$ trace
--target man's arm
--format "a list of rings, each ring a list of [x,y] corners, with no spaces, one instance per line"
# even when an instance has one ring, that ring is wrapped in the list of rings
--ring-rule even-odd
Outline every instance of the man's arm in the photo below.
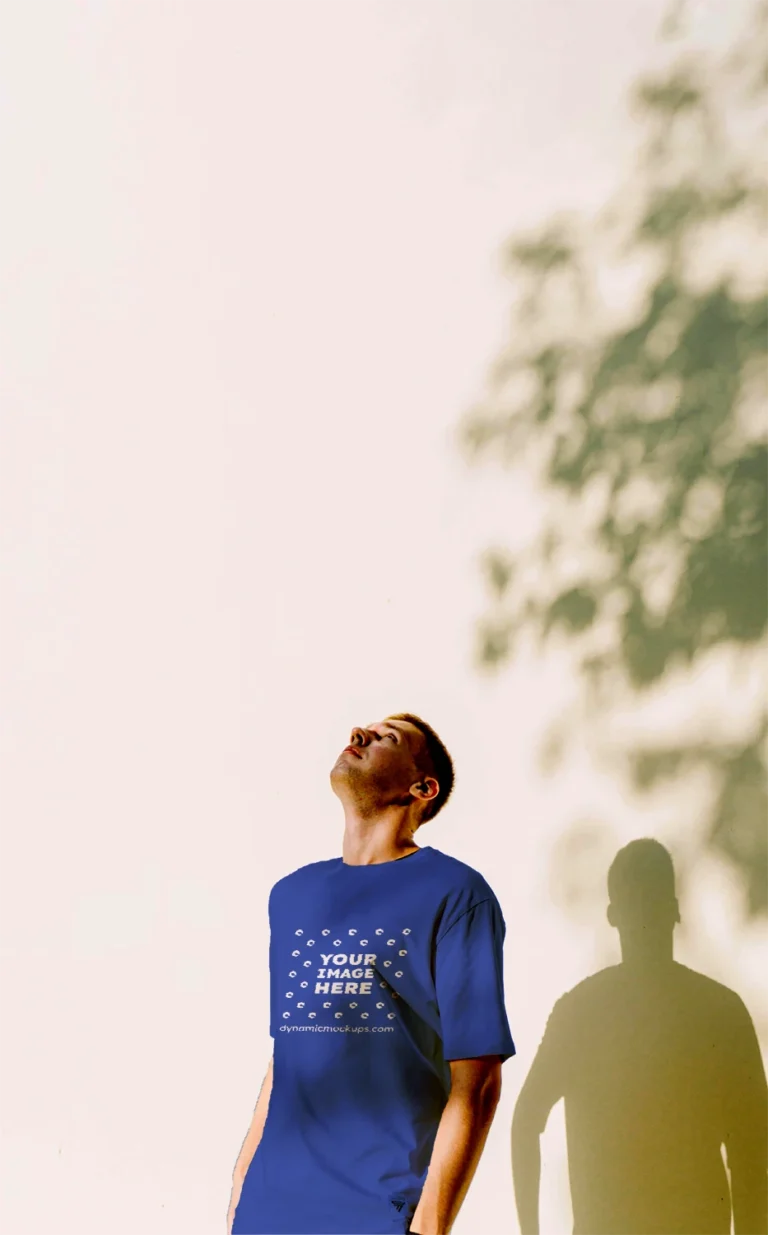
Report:
[[[501,1092],[501,1061],[498,1055],[480,1058],[450,1061],[451,1090],[438,1127],[425,1184],[411,1224],[414,1235],[448,1235],[459,1211],[480,1159]]]
[[[232,1189],[227,1217],[227,1235],[231,1235],[231,1231],[245,1176],[261,1139],[267,1115],[272,1086],[273,1068],[273,1058],[271,1058],[259,1094],[253,1116],[234,1169]]]

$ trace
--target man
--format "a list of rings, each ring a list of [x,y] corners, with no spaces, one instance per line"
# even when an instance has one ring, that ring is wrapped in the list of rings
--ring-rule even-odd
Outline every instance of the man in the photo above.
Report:
[[[569,1167],[575,1235],[729,1235],[732,1223],[736,1235],[765,1235],[768,1230],[768,1108],[765,1073],[755,1030],[741,998],[725,986],[673,960],[673,931],[680,918],[671,856],[657,840],[640,839],[619,850],[608,874],[608,921],[619,930],[623,963],[600,970],[562,997],[552,1010],[540,1048],[517,1101],[512,1128],[512,1166],[521,1235],[539,1235],[540,1137],[554,1103],[564,1097]],[[730,1188],[721,1154],[724,1145],[730,1174]]]
[[[331,784],[344,809],[343,856],[303,866],[275,884],[269,897],[272,1060],[235,1170],[228,1221],[233,1235],[448,1235],[480,1158],[500,1094],[502,1062],[516,1053],[504,1006],[502,950],[506,924],[494,892],[478,871],[432,847],[414,845],[414,833],[445,806],[453,786],[453,761],[435,732],[418,717],[404,712],[354,732],[331,772]]]

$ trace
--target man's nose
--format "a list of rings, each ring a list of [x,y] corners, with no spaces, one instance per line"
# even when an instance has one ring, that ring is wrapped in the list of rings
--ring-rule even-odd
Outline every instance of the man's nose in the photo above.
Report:
[[[352,745],[366,745],[370,740],[370,736],[367,730],[357,727],[352,730]]]

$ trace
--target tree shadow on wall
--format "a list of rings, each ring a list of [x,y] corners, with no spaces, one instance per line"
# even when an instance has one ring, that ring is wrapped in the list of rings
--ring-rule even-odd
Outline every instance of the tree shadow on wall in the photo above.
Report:
[[[547,499],[546,524],[537,542],[518,555],[494,549],[485,558],[491,605],[480,630],[480,662],[500,669],[526,635],[542,646],[553,637],[564,639],[575,652],[589,717],[595,720],[661,689],[676,689],[718,651],[731,657],[734,696],[765,662],[768,621],[768,451],[765,413],[768,329],[764,243],[768,191],[763,124],[768,93],[767,6],[761,3],[742,41],[716,66],[685,52],[658,76],[640,82],[633,98],[647,136],[634,175],[594,226],[563,218],[509,244],[508,261],[518,298],[509,344],[492,373],[486,399],[465,421],[461,438],[471,459],[494,453],[507,466],[531,466],[540,474]],[[758,714],[745,696],[742,719],[754,712],[735,737],[713,729],[692,739],[634,744],[613,762],[640,792],[703,770],[712,788],[700,845],[734,865],[741,879],[747,918],[768,912],[768,800],[766,796],[766,711]],[[617,273],[638,278],[641,291],[628,315],[608,307],[608,287]],[[547,743],[552,768],[564,752],[574,726],[565,721]]]
[[[591,976],[557,1000],[515,1108],[512,1131],[513,1177],[522,1235],[538,1232],[540,1138],[553,1105],[564,1099],[574,1231],[578,1235],[730,1235],[732,1208],[736,1235],[756,1235],[768,1231],[768,1090],[757,1036],[744,1003],[731,989],[673,960],[673,932],[679,917],[672,858],[658,841],[647,839],[633,841],[617,854],[608,874],[608,919],[620,934],[623,961]],[[720,1147],[727,1155],[727,1174]]]

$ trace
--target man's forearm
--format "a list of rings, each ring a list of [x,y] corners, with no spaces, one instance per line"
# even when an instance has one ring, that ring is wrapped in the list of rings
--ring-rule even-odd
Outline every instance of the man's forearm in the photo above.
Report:
[[[474,1097],[461,1093],[453,1093],[449,1096],[438,1127],[425,1184],[410,1227],[416,1235],[448,1235],[460,1209],[477,1167],[494,1117],[499,1095],[493,1091],[481,1091]]]
[[[519,1118],[513,1118],[511,1140],[513,1181],[516,1205],[521,1235],[539,1235],[539,1206],[541,1163],[540,1136],[536,1129]]]

